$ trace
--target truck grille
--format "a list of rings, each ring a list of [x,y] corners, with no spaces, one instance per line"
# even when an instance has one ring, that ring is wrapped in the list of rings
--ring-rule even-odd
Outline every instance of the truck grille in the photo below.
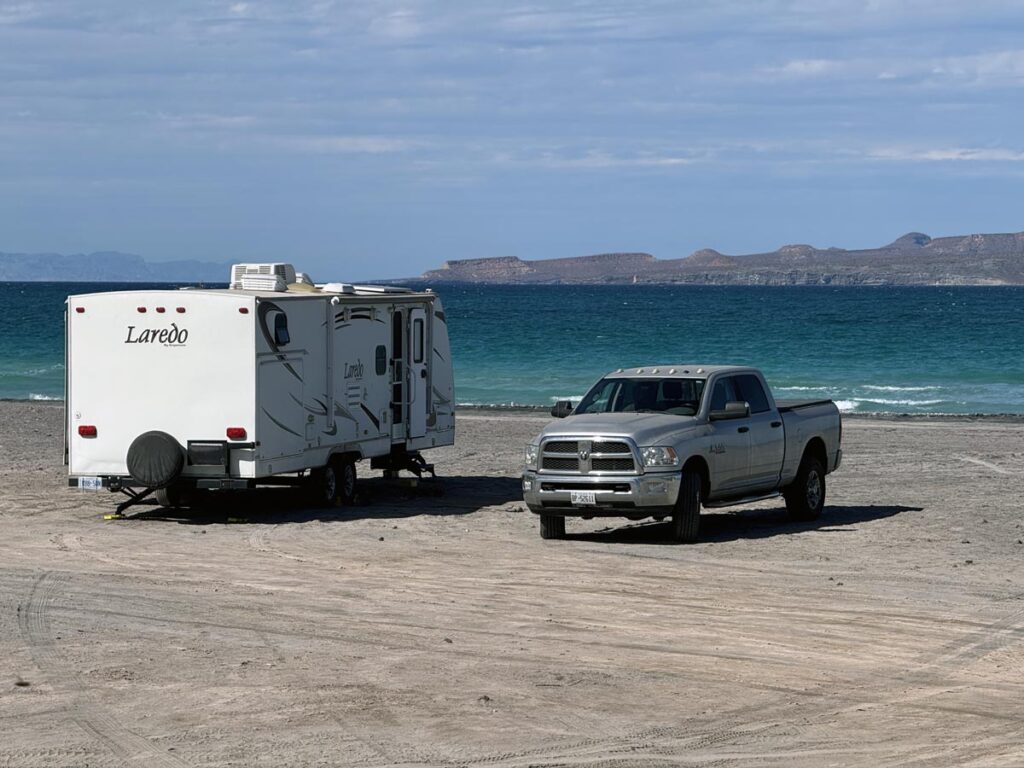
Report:
[[[620,441],[599,440],[595,441],[583,440],[552,440],[542,445],[541,462],[541,470],[580,474],[611,472],[635,474],[637,470],[632,449],[628,443]]]

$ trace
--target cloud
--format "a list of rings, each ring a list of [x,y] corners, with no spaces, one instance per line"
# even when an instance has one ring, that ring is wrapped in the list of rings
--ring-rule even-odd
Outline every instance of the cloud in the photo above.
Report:
[[[1005,148],[976,148],[968,147],[934,148],[929,149],[888,147],[869,150],[866,154],[869,158],[886,161],[911,162],[976,162],[1009,163],[1024,162],[1024,152]]]

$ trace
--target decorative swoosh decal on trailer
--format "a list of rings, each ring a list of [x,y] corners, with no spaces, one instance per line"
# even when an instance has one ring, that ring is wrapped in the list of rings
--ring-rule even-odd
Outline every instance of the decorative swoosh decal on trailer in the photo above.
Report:
[[[441,360],[443,362],[445,361],[445,357],[439,352],[437,348],[432,349],[434,352]]]
[[[441,394],[436,388],[432,387],[432,390],[435,397],[440,404],[450,404],[450,399]]]
[[[285,359],[285,355],[281,351],[267,325],[267,318],[270,313],[275,311],[284,313],[282,309],[272,302],[266,301],[259,301],[257,310],[258,324],[268,346],[283,364],[286,369],[297,379],[301,382],[302,378],[295,370]]]
[[[316,415],[323,416],[327,416],[326,405],[318,401],[316,401],[321,407],[322,410],[318,410],[307,405],[294,395],[294,393],[289,392],[289,397],[304,410]]]
[[[446,324],[446,317],[444,312],[439,310],[435,310],[434,316],[442,322]]]
[[[367,408],[365,404],[360,403],[360,407],[375,426],[379,431],[380,427],[380,422],[378,418]]]
[[[300,438],[304,438],[304,435],[294,431],[284,424],[276,419],[264,408],[262,408],[263,413],[276,425],[283,430]]]

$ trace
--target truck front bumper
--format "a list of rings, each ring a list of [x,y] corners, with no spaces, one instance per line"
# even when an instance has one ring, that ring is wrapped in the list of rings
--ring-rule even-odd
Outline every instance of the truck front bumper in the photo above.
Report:
[[[579,475],[557,475],[526,470],[521,478],[524,500],[531,511],[538,514],[590,517],[607,516],[627,517],[666,516],[671,514],[679,494],[681,476],[677,473],[652,473],[637,476]],[[594,493],[594,504],[573,503],[573,491]]]

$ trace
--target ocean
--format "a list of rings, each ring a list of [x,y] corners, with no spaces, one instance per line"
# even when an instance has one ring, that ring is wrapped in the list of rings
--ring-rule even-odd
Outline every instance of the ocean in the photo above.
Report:
[[[457,403],[484,406],[550,406],[555,400],[579,398],[601,374],[619,367],[675,363],[735,363],[761,367],[779,398],[831,397],[844,412],[932,414],[1024,414],[1024,287],[846,287],[546,286],[496,286],[436,285],[448,318],[455,369]],[[139,284],[0,283],[0,399],[62,399],[64,383],[63,336],[64,300],[68,294],[159,287]]]

